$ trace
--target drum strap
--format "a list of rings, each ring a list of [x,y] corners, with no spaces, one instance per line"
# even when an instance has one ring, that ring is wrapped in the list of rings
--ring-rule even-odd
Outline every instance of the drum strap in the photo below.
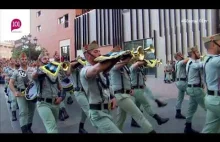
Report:
[[[79,88],[79,69],[76,69],[76,87]]]
[[[101,99],[102,99],[102,103],[104,103],[105,99],[103,94],[101,85],[99,84],[102,84],[103,83],[100,76],[99,73],[96,78],[96,82],[99,90]],[[101,83],[101,82],[102,82],[102,83]]]

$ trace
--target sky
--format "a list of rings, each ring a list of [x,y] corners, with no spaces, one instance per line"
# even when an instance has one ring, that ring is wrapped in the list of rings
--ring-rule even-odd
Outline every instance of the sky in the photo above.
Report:
[[[20,39],[23,35],[28,35],[30,32],[30,9],[21,9],[17,10],[15,9],[11,10],[9,9],[7,10],[0,10],[0,40],[1,42],[7,40],[16,40]],[[20,19],[21,23],[22,23],[20,29],[13,30],[16,32],[11,31],[11,21],[14,19]]]

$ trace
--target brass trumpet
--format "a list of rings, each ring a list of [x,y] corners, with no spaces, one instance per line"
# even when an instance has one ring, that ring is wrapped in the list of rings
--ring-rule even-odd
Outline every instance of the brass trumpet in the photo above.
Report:
[[[205,61],[204,60],[206,56],[207,55],[201,55],[200,57],[201,61]]]
[[[68,71],[68,70],[70,66],[70,62],[66,61],[62,63],[62,67],[63,71]]]
[[[144,49],[144,51],[148,53],[155,53],[155,50],[153,46],[150,46]]]

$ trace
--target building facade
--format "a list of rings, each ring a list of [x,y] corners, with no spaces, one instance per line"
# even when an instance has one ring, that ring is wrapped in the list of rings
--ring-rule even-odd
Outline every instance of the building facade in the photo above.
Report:
[[[202,37],[211,35],[219,32],[219,10],[203,9],[141,9],[96,9],[80,16],[76,17],[74,22],[75,28],[75,47],[77,51],[76,54],[83,54],[79,52],[83,45],[88,43],[93,40],[97,40],[101,46],[109,46],[122,45],[125,50],[130,50],[139,46],[143,46],[145,48],[153,45],[155,53],[148,53],[146,58],[150,59],[157,58],[162,59],[163,63],[160,67],[149,69],[146,70],[147,74],[151,74],[156,76],[163,77],[163,72],[164,66],[168,60],[174,60],[174,56],[175,52],[179,51],[183,53],[186,58],[187,54],[187,48],[193,46],[198,45],[201,54],[205,54],[205,49],[203,43],[201,39]]]
[[[34,10],[29,10],[31,11],[30,16],[31,14],[31,34],[32,36],[37,38],[39,46],[46,48],[50,54],[51,58],[55,52],[56,50],[61,56],[65,56],[68,59],[74,58],[75,52],[73,45],[74,47],[74,21],[73,23],[76,14],[74,13],[77,12],[73,9],[57,10],[36,9]]]
[[[14,47],[14,44],[11,40],[10,42],[0,42],[0,58],[4,58],[8,59],[11,58],[12,54],[12,52],[11,52]]]

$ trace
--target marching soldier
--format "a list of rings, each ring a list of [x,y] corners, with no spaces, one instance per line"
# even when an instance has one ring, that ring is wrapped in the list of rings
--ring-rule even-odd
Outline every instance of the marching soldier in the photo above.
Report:
[[[189,59],[190,58],[188,58],[184,60],[184,58],[182,54],[183,53],[177,52],[174,56],[177,61],[175,65],[176,75],[176,85],[178,89],[178,94],[176,106],[176,114],[175,118],[180,119],[186,119],[185,116],[182,115],[181,112],[182,103],[184,99],[184,97],[186,90],[187,86],[186,69],[186,65]]]
[[[205,98],[205,104],[207,109],[205,126],[204,127],[202,133],[219,133],[220,129],[220,80],[220,69],[220,55],[219,57],[220,51],[220,34],[216,34],[209,37],[204,37],[203,39],[205,47],[207,50],[207,56],[204,62],[204,78],[206,85],[207,90],[207,94]]]
[[[65,96],[65,94],[63,94],[61,89],[62,89],[59,78],[59,76],[55,78],[56,77],[51,77],[51,76],[42,72],[42,69],[37,69],[37,71],[32,74],[32,77],[36,84],[38,89],[37,106],[37,110],[41,119],[42,119],[44,125],[46,129],[47,133],[58,133],[57,123],[59,112],[59,105],[63,100]],[[38,58],[39,64],[41,66],[48,64],[49,60],[49,57],[47,52],[42,51]]]
[[[205,107],[204,100],[205,94],[202,87],[201,68],[202,70],[203,64],[197,59],[200,59],[200,54],[196,46],[188,49],[188,54],[190,58],[186,65],[187,81],[187,90],[186,88],[187,93],[189,96],[189,104],[187,113],[186,118],[186,122],[184,132],[187,133],[198,133],[198,132],[192,129],[192,119],[197,109],[198,105],[200,105],[205,111]]]
[[[35,110],[35,103],[31,101],[26,100],[23,93],[22,93],[27,87],[29,83],[28,73],[27,72],[28,68],[27,63],[27,57],[25,53],[23,51],[20,56],[20,67],[19,69],[14,71],[13,74],[10,79],[9,86],[15,97],[17,97],[17,101],[19,108],[19,121],[22,132],[23,133],[33,133],[31,129]],[[15,83],[16,81],[17,88],[15,88]]]
[[[110,74],[112,89],[116,98],[118,107],[117,122],[116,122],[119,129],[122,130],[124,122],[125,122],[127,113],[129,113],[144,130],[144,132],[149,133],[157,133],[153,130],[152,126],[132,100],[130,95],[134,95],[134,91],[131,87],[130,73],[129,69],[126,65],[128,64],[132,57],[130,54],[129,56],[125,57],[119,62],[111,69]]]
[[[87,95],[86,95],[84,90],[80,81],[80,72],[84,65],[80,62],[77,60],[82,60],[77,58],[77,59],[71,62],[71,66],[70,66],[68,74],[72,74],[73,82],[74,91],[74,95],[76,100],[80,106],[82,111],[81,114],[81,118],[79,126],[79,133],[88,133],[84,128],[84,126],[86,119],[89,115],[89,103]]]
[[[104,72],[110,69],[118,60],[119,59],[108,60],[103,63],[97,63],[94,59],[102,55],[100,53],[99,47],[96,41],[94,41],[88,45],[84,46],[82,50],[85,57],[88,62],[86,66],[83,67],[80,72],[80,80],[83,85],[83,89],[85,90],[86,95],[88,95],[89,101],[89,115],[92,125],[96,127],[100,133],[122,133],[114,123],[112,119],[112,117],[110,113],[111,109],[114,109],[116,105],[116,101],[114,97],[109,95],[109,94],[104,93],[102,82],[100,75],[101,72]],[[110,97],[111,101],[109,103],[109,98]]]
[[[157,121],[158,125],[160,125],[165,123],[170,119],[168,118],[162,118],[152,110],[151,106],[148,101],[146,97],[144,95],[145,82],[143,70],[143,66],[147,63],[144,61],[138,61],[136,62],[130,66],[130,74],[132,89],[134,89],[134,93],[135,103],[140,110],[140,106],[142,105],[145,111],[152,117]],[[148,60],[147,64],[152,67],[153,67],[156,65],[157,61],[156,59],[153,63],[150,63]],[[133,118],[132,117],[131,126],[138,127],[139,127]]]
[[[15,97],[10,89],[10,87],[8,87],[9,99],[11,103],[10,104],[10,108],[12,112],[12,121],[17,121],[16,112],[17,107],[18,109],[17,105],[17,101],[16,97]],[[7,75],[10,80],[11,75],[12,76],[15,69],[15,63],[14,59],[10,59],[9,63],[9,67],[7,71]],[[15,89],[17,85],[16,86],[16,82],[15,83],[15,87],[14,85]]]
[[[66,110],[65,103],[66,98],[67,98],[67,104],[72,104],[73,102],[71,95],[71,93],[66,93],[66,97],[65,100],[61,102],[59,106],[60,106],[59,113],[59,120],[64,121],[64,120],[69,118],[69,116]],[[63,80],[64,78],[68,78],[65,72],[61,69],[59,73],[60,79]],[[54,55],[54,61],[59,62],[60,62],[60,58],[57,52],[57,50]]]

